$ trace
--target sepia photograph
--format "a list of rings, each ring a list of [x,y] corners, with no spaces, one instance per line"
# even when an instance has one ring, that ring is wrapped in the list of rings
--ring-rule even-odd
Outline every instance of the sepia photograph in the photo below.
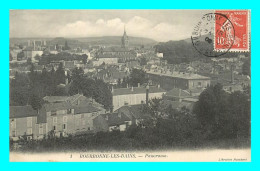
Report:
[[[10,162],[159,162],[251,162],[251,10],[240,10],[128,10],[23,10],[9,10],[9,144]]]

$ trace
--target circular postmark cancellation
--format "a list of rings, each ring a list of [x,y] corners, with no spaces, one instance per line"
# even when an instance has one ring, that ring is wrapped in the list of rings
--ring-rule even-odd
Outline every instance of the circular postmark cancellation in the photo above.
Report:
[[[235,33],[234,27],[230,20],[229,21],[228,17],[222,14],[218,13],[209,13],[204,15],[194,28],[192,33],[191,40],[194,47],[199,53],[204,55],[208,57],[217,57],[225,54],[230,50],[234,43]]]

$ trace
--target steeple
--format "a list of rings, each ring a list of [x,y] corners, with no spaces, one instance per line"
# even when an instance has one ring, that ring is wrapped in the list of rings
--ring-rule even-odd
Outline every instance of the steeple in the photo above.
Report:
[[[124,24],[124,33],[121,40],[121,47],[124,48],[128,48],[129,42],[128,35],[127,37],[125,26]]]

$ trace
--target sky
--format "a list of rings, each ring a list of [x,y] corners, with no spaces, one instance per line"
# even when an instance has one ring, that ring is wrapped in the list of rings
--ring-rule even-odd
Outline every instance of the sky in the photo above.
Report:
[[[128,37],[129,36],[150,38],[162,42],[172,40],[178,40],[190,38],[193,29],[196,24],[200,20],[202,16],[211,11],[201,10],[10,10],[10,38],[28,38],[32,37],[47,38],[62,37],[71,38],[88,37],[111,36],[122,36],[125,26]]]

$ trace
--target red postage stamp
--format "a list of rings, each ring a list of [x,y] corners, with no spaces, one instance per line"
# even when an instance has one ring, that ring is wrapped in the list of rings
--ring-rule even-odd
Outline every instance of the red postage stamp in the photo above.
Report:
[[[216,10],[215,13],[218,14],[224,15],[226,19],[223,24],[215,23],[215,39],[214,48],[216,51],[220,51],[229,49],[229,51],[234,52],[245,52],[249,51],[250,45],[249,46],[250,38],[249,28],[250,26],[250,10]],[[228,44],[231,46],[222,46],[226,44]]]

